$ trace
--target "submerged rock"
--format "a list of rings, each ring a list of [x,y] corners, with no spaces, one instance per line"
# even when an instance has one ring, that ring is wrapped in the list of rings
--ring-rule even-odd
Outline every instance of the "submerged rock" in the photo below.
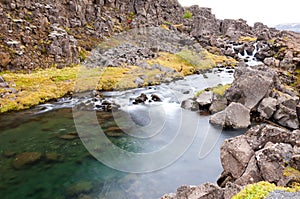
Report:
[[[22,169],[26,167],[27,166],[32,165],[36,163],[41,159],[42,155],[41,153],[37,152],[23,152],[25,153],[18,154],[12,161],[12,166],[16,169]]]
[[[226,127],[237,129],[241,129],[246,128],[251,124],[250,121],[250,110],[241,104],[239,103],[235,103],[233,102],[224,110],[215,114],[210,117],[210,123],[221,126]]]
[[[82,194],[88,193],[93,189],[93,185],[92,182],[81,182],[72,186],[67,189],[66,194],[69,196],[78,196]]]

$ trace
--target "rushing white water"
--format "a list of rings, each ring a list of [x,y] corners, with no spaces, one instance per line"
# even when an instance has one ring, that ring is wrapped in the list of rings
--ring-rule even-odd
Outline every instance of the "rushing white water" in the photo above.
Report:
[[[258,52],[262,49],[260,48],[258,48],[258,44],[256,43],[254,43],[253,46],[254,46],[254,50],[253,50],[252,54],[248,54],[248,53],[245,48],[243,54],[239,53],[238,52],[238,57],[242,60],[244,60],[247,65],[250,66],[255,66],[260,65],[263,63],[259,61],[258,61],[255,56],[257,52]],[[241,48],[243,45],[244,44],[240,45],[233,45],[233,43],[231,48],[234,53],[235,50],[233,49],[237,48]]]

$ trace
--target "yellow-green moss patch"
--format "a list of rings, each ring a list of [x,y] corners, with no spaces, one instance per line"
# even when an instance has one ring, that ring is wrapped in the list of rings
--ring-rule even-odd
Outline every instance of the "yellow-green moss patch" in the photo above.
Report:
[[[197,97],[206,90],[207,91],[211,91],[215,94],[220,96],[224,96],[225,92],[229,87],[230,89],[231,84],[227,84],[223,85],[221,84],[215,87],[210,88],[203,90],[200,91],[196,93],[196,95]]]
[[[154,59],[149,60],[148,63],[151,65],[155,63],[157,63],[163,66],[172,68],[174,69],[182,75],[184,75],[184,76],[193,74],[197,71],[210,69],[215,67],[219,64],[229,65],[234,66],[238,62],[232,58],[228,58],[225,56],[214,55],[214,54],[207,52],[209,51],[204,50],[199,53],[194,52],[186,49],[185,49],[175,54],[174,54],[163,52],[159,53],[159,57]]]
[[[296,192],[300,190],[300,188],[299,186],[291,187],[293,188],[287,187],[283,187],[277,186],[274,184],[267,182],[264,181],[254,184],[247,185],[243,190],[236,195],[231,198],[234,199],[262,199],[266,198],[269,194],[269,193],[274,191],[276,190],[280,190],[290,192]]]

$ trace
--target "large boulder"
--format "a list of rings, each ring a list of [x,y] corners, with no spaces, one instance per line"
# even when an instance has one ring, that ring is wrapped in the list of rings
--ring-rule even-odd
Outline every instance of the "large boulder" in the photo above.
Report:
[[[246,107],[239,103],[232,102],[225,110],[224,110],[215,114],[210,117],[210,123],[221,126],[226,127],[237,129],[241,129],[246,128],[251,124],[250,121],[250,110]]]
[[[254,154],[254,151],[249,144],[246,139],[242,136],[230,139],[225,141],[221,147],[221,159],[222,165],[224,169],[226,172],[231,174],[233,178],[237,179],[238,178],[244,173],[248,164],[250,160]]]
[[[235,76],[235,80],[231,87],[226,91],[225,96],[229,102],[238,102],[244,105],[251,110],[259,104],[259,102],[271,92],[274,82],[274,78],[276,73],[264,67],[258,68],[244,67],[240,67],[236,69]]]

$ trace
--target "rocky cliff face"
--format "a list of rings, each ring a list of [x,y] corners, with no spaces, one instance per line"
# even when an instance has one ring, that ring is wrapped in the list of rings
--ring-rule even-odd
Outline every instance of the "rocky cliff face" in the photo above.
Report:
[[[109,0],[59,1],[45,0],[41,1],[33,0],[1,0],[0,6],[0,70],[18,70],[22,69],[29,70],[37,68],[47,68],[52,66],[63,67],[71,64],[75,64],[85,59],[87,52],[94,48],[101,40],[116,33],[128,30],[136,27],[151,26],[157,26],[161,25],[170,29],[176,29],[182,32],[188,33],[198,39],[203,46],[215,46],[217,37],[221,35],[236,39],[241,36],[252,36],[259,35],[266,39],[271,38],[276,32],[269,29],[261,24],[258,24],[254,27],[248,26],[244,20],[225,20],[223,21],[216,19],[209,8],[202,8],[195,6],[184,8],[175,0],[144,0],[140,1],[134,0]]]

